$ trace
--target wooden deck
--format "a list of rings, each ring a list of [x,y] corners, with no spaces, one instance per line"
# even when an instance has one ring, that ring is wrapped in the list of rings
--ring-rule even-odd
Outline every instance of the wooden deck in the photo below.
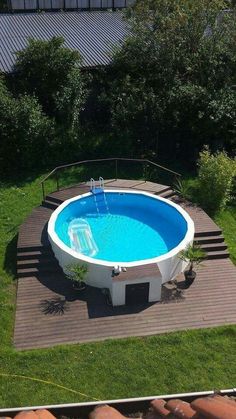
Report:
[[[209,327],[236,323],[236,268],[229,259],[227,250],[221,231],[205,212],[191,204],[180,202],[169,187],[148,182],[121,180],[106,180],[106,187],[141,189],[170,198],[179,203],[187,210],[195,223],[196,239],[208,254],[208,260],[204,262],[204,266],[199,268],[197,277],[193,285],[188,289],[184,289],[183,276],[179,276],[177,290],[167,284],[163,286],[162,301],[143,306],[112,308],[106,304],[105,297],[99,289],[89,287],[84,293],[80,295],[72,289],[70,282],[66,280],[51,250],[47,237],[46,230],[47,222],[54,208],[66,199],[88,191],[88,185],[84,184],[62,190],[49,195],[40,207],[35,208],[20,228],[17,253],[18,285],[16,314],[14,336],[14,344],[17,349],[25,349],[45,347],[59,344],[95,341],[111,338],[119,338],[131,336],[144,336],[180,330]]]

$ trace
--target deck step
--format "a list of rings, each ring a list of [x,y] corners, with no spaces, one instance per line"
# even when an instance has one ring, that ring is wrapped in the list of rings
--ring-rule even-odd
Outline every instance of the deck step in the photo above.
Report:
[[[207,258],[205,258],[209,260],[218,259],[222,259],[229,258],[230,254],[229,254],[228,250],[224,250],[220,251],[208,251],[207,254]]]
[[[56,274],[60,272],[61,273],[62,271],[59,265],[55,266],[56,265],[52,265],[46,266],[40,265],[40,267],[33,267],[21,268],[17,269],[17,274],[18,278],[26,277],[30,277],[44,273],[50,274],[51,273],[56,275]]]
[[[170,188],[168,190],[160,193],[155,194],[158,195],[163,198],[166,198],[167,199],[172,197],[175,196],[175,192]]]
[[[195,232],[195,239],[198,238],[202,238],[208,236],[206,237],[212,236],[210,237],[214,236],[218,236],[222,235],[222,231],[223,230],[215,228],[217,229],[209,231],[206,232],[206,231]]]
[[[64,202],[64,200],[59,198],[57,198],[52,195],[47,195],[44,200],[47,201],[54,202],[54,203],[59,205]]]
[[[202,244],[200,245],[201,249],[202,249],[206,252],[211,251],[209,252],[214,251],[220,251],[225,250],[227,249],[227,245],[223,242],[222,243],[218,243]]]
[[[35,245],[23,246],[18,246],[17,249],[17,254],[22,254],[22,255],[28,252],[41,252],[43,253],[47,251],[51,251],[51,247],[49,242],[48,240],[48,244],[44,245],[43,244]]]
[[[167,187],[164,187],[157,192],[154,192],[154,195],[159,195],[163,193],[167,192],[171,190],[170,186],[165,186]]]
[[[217,236],[208,236],[208,235],[201,237],[195,237],[194,241],[198,244],[200,245],[214,243],[220,243],[224,242],[224,238],[221,234]]]
[[[23,260],[29,260],[37,258],[41,259],[45,259],[49,257],[54,257],[54,255],[51,249],[49,247],[48,249],[36,250],[32,251],[20,252],[17,253],[17,259],[18,261]]]
[[[55,210],[59,205],[59,204],[53,201],[49,200],[44,199],[46,200],[42,201],[42,206],[48,208]]]
[[[55,257],[46,257],[42,259],[38,258],[31,259],[19,260],[17,262],[17,266],[18,268],[22,268],[44,266],[51,266],[53,265],[58,266],[58,263]]]

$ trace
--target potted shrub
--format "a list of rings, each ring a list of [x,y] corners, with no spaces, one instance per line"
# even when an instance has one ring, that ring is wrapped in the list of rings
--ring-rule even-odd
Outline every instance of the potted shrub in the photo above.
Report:
[[[184,272],[185,278],[185,282],[188,287],[192,284],[196,277],[196,272],[193,270],[195,265],[196,266],[197,266],[205,259],[206,255],[204,251],[197,245],[195,244],[191,244],[193,245],[190,245],[185,249],[181,251],[179,256],[182,260],[190,263],[189,268]]]
[[[87,275],[88,269],[86,265],[78,265],[80,264],[73,265],[73,264],[67,266],[67,271],[66,275],[68,279],[72,281],[72,285],[75,290],[83,291],[86,287],[86,284],[84,280],[86,273]]]

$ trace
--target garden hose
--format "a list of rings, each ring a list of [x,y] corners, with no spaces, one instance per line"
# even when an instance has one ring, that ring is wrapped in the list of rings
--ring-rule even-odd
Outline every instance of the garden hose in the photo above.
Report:
[[[17,378],[25,379],[51,385],[55,386],[64,390],[72,392],[72,393],[80,395],[89,399],[95,400],[96,401],[100,401],[100,399],[95,398],[87,395],[87,394],[69,388],[52,382],[48,380],[45,380],[33,377],[30,377],[22,375],[14,374],[0,373],[0,376],[4,377]]]

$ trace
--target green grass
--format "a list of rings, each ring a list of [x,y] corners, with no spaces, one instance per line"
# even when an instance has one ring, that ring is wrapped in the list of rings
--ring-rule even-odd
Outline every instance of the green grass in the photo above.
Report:
[[[1,350],[0,355],[1,370],[10,374],[21,374],[46,380],[62,385],[85,394],[87,396],[77,395],[65,390],[59,389],[52,385],[34,382],[19,378],[0,378],[0,406],[75,402],[96,399],[110,399],[211,389],[232,388],[235,384],[236,373],[235,369],[236,327],[222,327],[224,328],[176,333],[146,338],[137,338],[88,344],[58,347],[44,350],[37,350],[18,353],[10,348]]]
[[[105,399],[153,395],[158,394],[235,387],[236,371],[235,355],[236,351],[236,326],[174,333],[146,338],[135,338],[123,340],[111,340],[90,344],[63,346],[48,349],[17,352],[12,345],[15,303],[15,253],[18,227],[35,206],[41,202],[40,177],[26,179],[24,182],[0,186],[0,337],[0,373],[9,374],[10,376],[0,376],[0,407],[84,401],[94,399]],[[220,215],[217,220],[224,230],[233,256],[236,258],[235,243],[234,239],[236,228],[235,210],[229,209]],[[62,180],[65,184],[81,177],[81,173],[73,172]],[[23,375],[51,382],[48,384],[10,375]],[[69,388],[65,390],[50,383],[56,384]],[[52,189],[54,184],[50,181],[48,189]]]
[[[220,226],[223,231],[225,239],[226,242],[230,253],[230,256],[234,264],[236,265],[236,207],[234,206],[229,206],[229,207],[222,211],[213,218],[215,218],[215,222]]]

